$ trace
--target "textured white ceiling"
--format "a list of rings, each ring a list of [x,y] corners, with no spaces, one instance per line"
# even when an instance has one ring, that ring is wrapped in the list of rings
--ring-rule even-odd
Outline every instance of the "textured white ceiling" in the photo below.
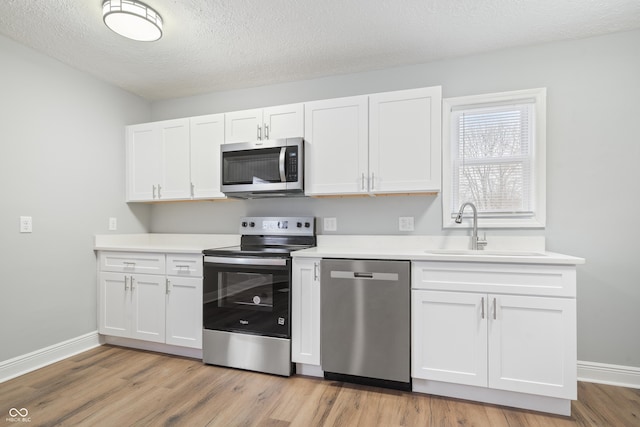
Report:
[[[180,97],[223,90],[428,62],[436,59],[550,41],[583,37],[640,28],[640,0],[269,0],[146,0],[164,19],[164,35],[160,41],[151,43],[131,41],[111,32],[102,22],[101,0],[0,0],[0,33],[66,63],[150,100]]]

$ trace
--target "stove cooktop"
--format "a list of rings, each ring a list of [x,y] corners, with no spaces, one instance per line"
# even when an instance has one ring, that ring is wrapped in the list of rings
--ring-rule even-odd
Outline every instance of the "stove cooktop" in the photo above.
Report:
[[[315,225],[315,217],[242,217],[240,221],[241,245],[235,246],[203,250],[204,255],[247,256],[279,256],[288,257],[292,251],[309,248],[316,246]]]

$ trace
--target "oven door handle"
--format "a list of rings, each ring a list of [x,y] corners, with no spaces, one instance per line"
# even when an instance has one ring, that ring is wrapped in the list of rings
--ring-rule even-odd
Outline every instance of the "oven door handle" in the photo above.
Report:
[[[279,161],[279,170],[281,182],[286,182],[285,160],[286,158],[286,147],[282,147],[280,152]]]
[[[281,258],[234,258],[224,257],[204,256],[204,263],[224,264],[243,265],[252,265],[275,266],[287,266],[287,259]]]

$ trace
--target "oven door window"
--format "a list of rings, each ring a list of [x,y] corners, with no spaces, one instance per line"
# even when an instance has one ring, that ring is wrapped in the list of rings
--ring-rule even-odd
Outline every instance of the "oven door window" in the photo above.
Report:
[[[284,337],[288,337],[290,331],[289,320],[290,262],[285,266],[246,266],[215,264],[205,263],[204,282],[204,328],[229,331],[238,331]]]

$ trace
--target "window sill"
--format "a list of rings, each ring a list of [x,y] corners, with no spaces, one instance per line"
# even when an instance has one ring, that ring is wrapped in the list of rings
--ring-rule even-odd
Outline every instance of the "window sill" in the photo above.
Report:
[[[545,228],[545,223],[536,218],[516,218],[512,219],[506,218],[478,218],[478,228],[485,228],[494,229],[498,228],[515,229]],[[472,228],[473,224],[472,218],[464,218],[461,224],[456,224],[453,218],[447,220],[446,217],[443,223],[443,229],[468,229]]]

